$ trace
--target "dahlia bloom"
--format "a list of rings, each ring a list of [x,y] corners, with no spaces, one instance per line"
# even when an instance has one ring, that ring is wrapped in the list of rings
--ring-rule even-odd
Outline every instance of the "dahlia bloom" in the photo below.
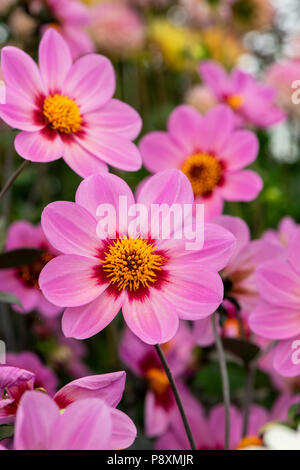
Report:
[[[300,335],[300,264],[299,253],[300,231],[299,228],[286,249],[286,259],[284,257],[266,262],[259,267],[256,272],[256,283],[261,299],[261,301],[251,314],[249,320],[250,328],[257,334],[268,339],[283,340],[287,340],[292,338],[296,335]]]
[[[39,375],[36,375],[34,371],[23,369],[14,366],[0,365],[0,389],[1,393],[0,406],[0,424],[13,422],[22,396],[28,390],[40,390],[50,395],[62,411],[73,402],[87,398],[101,398],[110,408],[115,408],[121,400],[125,385],[125,381],[126,375],[124,371],[107,374],[87,376],[73,381],[63,387],[55,393],[52,388],[53,384],[45,380],[41,381]],[[115,413],[118,414],[118,409]]]
[[[32,161],[47,162],[63,158],[74,171],[83,177],[95,173],[107,170],[107,164],[126,170],[133,171],[139,169],[141,162],[140,154],[131,140],[137,137],[141,127],[141,120],[137,113],[128,105],[112,98],[115,88],[115,77],[111,62],[102,55],[89,54],[79,59],[73,64],[68,46],[60,35],[53,29],[49,29],[42,38],[39,49],[39,68],[27,54],[17,48],[8,46],[3,48],[1,65],[6,87],[6,104],[0,106],[0,115],[7,124],[22,131],[15,138],[15,150],[24,158]]]
[[[127,328],[123,335],[120,347],[120,358],[137,376],[146,380],[149,387],[146,394],[144,411],[145,421],[145,432],[149,437],[162,435],[167,429],[170,423],[172,415],[177,408],[169,381],[162,367],[161,362],[154,348],[142,342]],[[190,329],[182,321],[177,333],[172,340],[161,345],[173,375],[176,378],[184,372],[192,361],[192,351],[194,344]],[[188,392],[181,384],[181,391],[184,389],[182,397],[185,402]]]
[[[21,400],[17,413],[15,426],[14,445],[14,450],[111,450],[129,447],[134,442],[136,435],[136,430],[135,426],[129,417],[120,411],[110,408],[101,398],[94,398],[82,399],[71,404],[62,412],[53,399],[44,393],[37,391],[30,391],[25,393]]]
[[[187,176],[192,186],[195,198],[195,203],[203,203],[205,207],[205,216],[208,220],[223,213],[223,200],[234,201],[249,201],[255,199],[262,188],[263,183],[259,175],[250,170],[243,169],[256,159],[258,151],[258,140],[253,132],[242,130],[234,130],[235,121],[233,112],[226,106],[220,105],[211,110],[203,117],[194,109],[185,105],[176,108],[169,117],[167,132],[158,131],[152,132],[143,137],[140,142],[140,148],[144,163],[147,169],[153,173],[170,168],[178,168]]]
[[[299,105],[294,104],[292,100],[292,96],[295,91],[292,87],[293,82],[299,80],[300,74],[300,60],[299,59],[295,60],[288,60],[281,62],[273,64],[267,70],[265,79],[267,83],[273,86],[277,93],[277,103],[293,115],[299,118]]]
[[[98,174],[87,178],[80,184],[76,194],[76,202],[55,202],[48,205],[42,215],[42,226],[49,240],[64,254],[53,259],[42,271],[39,280],[41,288],[47,299],[62,307],[66,307],[61,325],[66,336],[82,339],[95,335],[109,324],[121,308],[128,327],[143,341],[150,344],[159,344],[169,341],[178,329],[179,319],[197,319],[206,317],[215,311],[223,297],[223,284],[217,271],[225,265],[234,247],[234,237],[221,227],[207,224],[204,229],[204,246],[196,245],[194,250],[186,250],[186,238],[176,240],[177,228],[171,233],[170,239],[153,238],[153,234],[161,229],[152,219],[133,227],[124,213],[119,214],[120,196],[125,197],[129,209],[137,210],[132,192],[123,180],[114,175]],[[192,207],[194,198],[191,186],[184,174],[176,170],[168,170],[151,177],[140,191],[137,203],[150,211],[152,204],[183,205],[187,204]],[[112,219],[111,224],[115,224],[115,238],[98,236],[99,230],[105,232],[104,221],[97,221],[97,207],[106,203],[115,209],[117,217],[121,215],[121,223],[116,226],[116,221]],[[162,223],[170,221],[168,214],[163,216]],[[132,265],[132,255],[139,262]]]
[[[210,61],[202,61],[199,66],[199,72],[204,84],[210,88],[219,102],[229,105],[235,112],[241,124],[245,122],[259,127],[266,128],[285,119],[285,113],[275,104],[276,90],[271,86],[260,83],[251,75],[236,68],[228,75],[223,67],[216,62]]]
[[[284,252],[285,249],[292,240],[298,230],[298,226],[294,220],[290,217],[287,216],[282,218],[278,226],[277,230],[269,229],[265,231],[262,237],[263,239],[276,244],[280,247],[282,247]]]
[[[100,50],[104,52],[111,53],[118,56],[125,56],[136,52],[142,48],[145,40],[145,28],[140,17],[137,12],[126,3],[118,2],[103,2],[94,7],[91,12],[92,20],[90,30],[92,36],[95,43]]]
[[[85,29],[90,24],[91,18],[90,12],[86,7],[76,0],[46,0],[46,8],[48,8],[53,19],[51,23],[44,28],[44,31],[51,27],[57,29],[66,41],[70,49],[73,59],[75,59],[85,54],[93,52],[94,48],[93,44]]]
[[[232,405],[230,408],[230,420],[231,424],[230,433],[230,450],[242,449],[250,445],[261,445],[262,442],[259,436],[259,432],[262,427],[270,421],[281,420],[286,420],[289,408],[295,402],[288,396],[282,394],[275,402],[270,412],[258,405],[254,404],[251,406],[247,436],[241,440],[242,430],[242,414],[240,410]],[[225,413],[223,405],[218,405],[212,408],[208,416],[205,415],[204,410],[199,402],[191,403],[187,413],[193,435],[195,439],[198,450],[224,450],[224,433]],[[178,412],[173,415],[171,425],[168,431],[156,441],[156,450],[188,450],[190,447],[184,431],[183,425]]]
[[[37,310],[46,316],[52,317],[58,315],[62,310],[48,301],[41,292],[38,281],[39,275],[43,267],[59,253],[50,245],[45,237],[40,225],[34,226],[26,221],[16,221],[8,229],[5,247],[7,251],[25,248],[31,248],[43,250],[43,254],[30,264],[20,266],[16,268],[0,270],[0,282],[1,290],[14,294],[22,303],[22,307],[14,304],[14,309],[20,313],[28,313],[34,310]]]

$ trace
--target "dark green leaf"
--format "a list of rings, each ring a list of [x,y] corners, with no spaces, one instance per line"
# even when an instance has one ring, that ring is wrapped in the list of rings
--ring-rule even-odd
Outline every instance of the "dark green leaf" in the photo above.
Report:
[[[18,298],[13,294],[7,292],[1,291],[0,292],[0,303],[16,304],[22,307],[22,304]]]
[[[3,424],[5,425],[0,425],[0,440],[13,437],[14,433],[14,427],[15,426],[11,425]]]
[[[260,350],[258,346],[248,341],[242,339],[234,338],[223,338],[222,340],[224,348],[226,351],[230,352],[241,359],[247,363],[251,362],[256,356]]]
[[[5,252],[0,254],[0,269],[5,269],[17,267],[34,262],[37,258],[43,254],[43,250],[40,250],[28,248],[20,249]]]

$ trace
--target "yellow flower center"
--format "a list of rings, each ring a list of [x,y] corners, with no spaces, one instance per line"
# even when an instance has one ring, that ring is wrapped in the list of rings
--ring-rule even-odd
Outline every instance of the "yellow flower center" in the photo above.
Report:
[[[201,196],[210,193],[220,181],[222,174],[222,167],[216,158],[210,155],[202,153],[198,153],[191,156],[186,160],[181,169],[183,173],[187,176],[192,186],[195,196]]]
[[[112,284],[116,284],[119,290],[123,290],[127,288],[131,291],[136,291],[141,287],[149,287],[149,283],[154,283],[157,279],[157,272],[161,270],[164,260],[162,256],[155,253],[156,248],[147,240],[140,238],[134,239],[130,238],[116,239],[104,254],[103,269]]]
[[[75,102],[71,99],[66,96],[63,96],[59,94],[52,95],[54,96],[49,96],[44,100],[43,109],[43,113],[47,121],[51,127],[61,133],[68,134],[74,133],[78,132],[81,128],[82,119],[79,108]]]
[[[226,103],[235,111],[237,111],[243,104],[244,100],[243,96],[239,95],[231,95],[226,98]]]
[[[263,445],[263,441],[259,437],[254,435],[250,435],[243,438],[238,445],[236,449],[236,450],[240,450],[245,449],[250,446],[257,446],[261,447]]]
[[[146,375],[149,382],[149,386],[151,387],[153,391],[159,395],[162,395],[168,387],[169,385],[169,381],[165,372],[157,368],[151,368],[147,371]]]

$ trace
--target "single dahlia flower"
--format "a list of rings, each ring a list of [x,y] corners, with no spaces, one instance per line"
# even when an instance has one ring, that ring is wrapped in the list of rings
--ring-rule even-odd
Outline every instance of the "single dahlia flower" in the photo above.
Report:
[[[185,234],[177,240],[181,225],[175,227],[169,239],[153,237],[158,228],[153,219],[142,222],[140,226],[130,227],[124,213],[119,214],[120,197],[125,197],[129,208],[136,208],[131,190],[123,180],[112,174],[99,174],[88,177],[80,184],[76,194],[76,203],[59,201],[49,204],[42,213],[42,226],[49,240],[64,254],[53,259],[42,271],[39,280],[42,291],[48,300],[62,307],[67,307],[64,313],[62,327],[65,335],[81,339],[95,335],[109,324],[121,308],[128,327],[143,341],[150,344],[157,344],[169,341],[176,333],[180,319],[200,319],[212,314],[223,299],[223,284],[217,271],[224,267],[234,248],[234,236],[221,227],[210,224],[204,226],[204,245],[196,244],[195,249],[187,250]],[[191,185],[183,173],[177,170],[167,170],[150,178],[141,190],[137,202],[149,211],[152,205],[172,205],[193,207],[193,193]],[[122,219],[118,227],[115,238],[101,236],[102,222],[97,220],[97,209],[104,204],[114,208],[118,218]],[[167,213],[162,224],[171,216]]]
[[[221,214],[223,210],[223,201],[249,201],[256,198],[261,189],[263,184],[259,175],[250,170],[243,169],[256,159],[258,151],[258,142],[254,133],[246,130],[236,130],[234,114],[228,106],[220,105],[212,109],[203,117],[198,111],[184,104],[176,108],[169,117],[167,132],[158,131],[152,132],[141,139],[140,148],[144,163],[147,169],[153,173],[170,168],[178,168],[187,176],[192,186],[196,203],[203,203],[205,207],[205,216],[207,220]]]
[[[61,36],[54,29],[49,29],[42,38],[39,49],[39,69],[31,57],[21,50],[10,46],[2,48],[1,66],[6,87],[6,104],[0,105],[0,116],[7,124],[22,131],[15,138],[15,150],[25,159],[37,162],[49,162],[63,157],[66,162],[75,172],[84,177],[91,174],[107,170],[107,163],[122,170],[135,171],[142,165],[139,152],[131,140],[136,138],[141,128],[141,120],[138,114],[128,105],[112,98],[115,88],[115,74],[111,63],[106,57],[95,54],[89,54],[79,59],[73,65],[69,48]]]
[[[136,435],[136,429],[134,424],[128,416],[122,412],[111,408],[100,398],[93,398],[82,399],[72,403],[65,410],[61,410],[53,399],[46,394],[39,391],[27,391],[22,397],[18,408],[15,425],[14,450],[114,450],[128,447],[134,442]]]
[[[209,60],[207,61],[202,61],[199,66],[199,72],[204,84],[210,88],[219,102],[229,105],[235,112],[239,122],[252,124],[259,127],[266,128],[285,119],[285,114],[276,104],[276,89],[272,86],[260,83],[251,75],[237,68],[236,68],[228,75],[225,69],[216,62]]]
[[[40,289],[38,281],[39,276],[42,269],[48,262],[58,254],[57,250],[49,244],[40,225],[35,226],[26,221],[16,221],[8,229],[5,247],[7,251],[26,248],[31,248],[43,251],[41,255],[31,263],[14,268],[0,270],[0,289],[15,295],[20,301],[23,307],[14,304],[13,308],[20,313],[28,313],[34,310],[37,310],[44,315],[48,317],[52,317],[58,315],[62,310],[51,303],[45,298]]]

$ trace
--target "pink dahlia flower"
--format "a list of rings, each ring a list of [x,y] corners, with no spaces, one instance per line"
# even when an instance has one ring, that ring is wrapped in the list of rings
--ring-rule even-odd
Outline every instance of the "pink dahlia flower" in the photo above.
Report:
[[[206,224],[204,232],[204,246],[197,245],[194,250],[186,250],[186,239],[175,240],[178,226],[167,240],[152,237],[160,229],[153,223],[134,227],[125,221],[116,228],[116,238],[99,238],[95,231],[102,229],[101,220],[97,223],[97,207],[107,203],[123,218],[125,214],[119,214],[119,202],[122,195],[127,201],[128,208],[135,209],[133,193],[123,180],[114,175],[98,174],[87,178],[80,184],[76,194],[76,202],[55,202],[47,206],[42,215],[42,226],[48,238],[64,255],[56,257],[42,271],[39,280],[43,292],[47,299],[59,306],[66,307],[63,318],[62,326],[65,336],[81,339],[95,335],[109,324],[122,307],[124,318],[129,328],[143,341],[150,344],[159,344],[169,341],[176,333],[180,319],[197,319],[206,317],[215,311],[223,297],[223,284],[217,271],[225,265],[234,247],[234,237],[220,226]],[[194,198],[191,186],[184,174],[176,170],[168,170],[151,177],[141,190],[137,202],[148,210],[152,204],[182,205],[187,204],[192,206]],[[133,255],[138,264],[131,262]]]
[[[111,408],[101,398],[92,398],[84,399],[74,402],[62,412],[55,401],[44,393],[37,391],[25,392],[21,400],[16,417],[14,443],[15,450],[111,450],[129,447],[134,442],[136,435],[136,429],[134,424],[128,416],[122,412]]]
[[[26,390],[42,390],[52,396],[57,405],[63,410],[75,401],[81,400],[87,398],[101,398],[110,408],[115,408],[121,400],[124,391],[126,375],[124,371],[106,374],[86,376],[71,382],[55,393],[53,389],[53,383],[49,380],[50,370],[48,370],[48,376],[45,380],[46,371],[46,367],[40,364],[39,369],[35,368],[37,372],[19,368],[14,366],[0,365],[0,389],[1,393],[0,406],[0,423],[13,422],[21,399]],[[44,377],[41,381],[41,367],[43,367],[43,371]],[[13,360],[9,361],[14,364]],[[28,364],[30,365],[32,370],[32,364]]]
[[[262,128],[266,128],[281,121],[285,118],[284,112],[275,104],[276,90],[271,86],[260,83],[251,75],[236,68],[228,75],[221,65],[213,61],[204,61],[200,63],[199,72],[205,84],[212,90],[219,102],[228,104],[235,112],[241,122],[246,122]]]
[[[37,310],[46,316],[57,316],[62,310],[48,301],[41,292],[38,281],[39,275],[43,267],[58,254],[57,250],[53,248],[45,237],[40,225],[34,226],[26,221],[17,221],[11,225],[8,231],[5,247],[7,251],[25,248],[31,248],[43,250],[43,254],[30,264],[24,265],[17,268],[0,270],[0,285],[1,290],[14,294],[20,300],[22,307],[14,304],[14,309],[20,313],[28,313],[33,310]]]
[[[111,53],[119,56],[131,54],[140,50],[143,46],[145,39],[145,28],[141,18],[134,8],[124,2],[109,2],[105,1],[94,7],[91,13],[92,19],[90,31],[96,45],[101,51]]]
[[[300,261],[299,254],[300,230],[298,229],[292,240],[289,244],[286,251],[286,259],[284,257],[266,262],[259,267],[256,272],[256,283],[260,294],[261,300],[260,304],[256,307],[250,316],[249,320],[251,329],[257,334],[266,338],[280,340],[287,340],[292,338],[296,335],[300,335]]]
[[[169,117],[167,132],[158,131],[152,132],[141,139],[140,148],[144,163],[147,169],[154,173],[169,168],[179,168],[188,178],[192,186],[196,203],[204,203],[206,220],[221,214],[223,210],[223,201],[249,201],[255,199],[262,188],[263,183],[259,175],[250,170],[243,169],[256,159],[258,151],[258,142],[254,133],[244,130],[235,130],[235,121],[233,112],[226,106],[220,105],[208,112],[204,117],[194,109],[185,105],[176,108]]]
[[[166,432],[171,420],[172,414],[176,411],[177,407],[169,381],[162,367],[161,362],[154,348],[142,342],[129,330],[129,329],[125,329],[120,348],[120,358],[136,375],[147,381],[149,388],[146,395],[145,402],[145,431],[148,436],[157,436]],[[161,345],[167,359],[170,368],[174,377],[177,377],[184,372],[192,361],[192,351],[194,344],[190,329],[182,322],[175,337],[168,342]],[[184,401],[188,392],[184,389],[183,397]],[[181,392],[183,387],[181,384]]]
[[[69,46],[73,59],[88,53],[93,52],[94,48],[92,41],[85,29],[90,23],[91,19],[91,15],[88,8],[83,5],[80,1],[74,0],[46,0],[46,4],[53,16],[54,20],[48,27],[55,27],[61,34]]]
[[[49,29],[41,40],[39,51],[39,68],[27,54],[17,48],[8,46],[2,49],[2,70],[6,86],[6,104],[0,106],[0,115],[7,124],[22,131],[15,138],[15,150],[24,158],[31,161],[46,162],[56,160],[62,157],[73,170],[83,177],[95,173],[107,170],[107,164],[126,170],[135,171],[141,166],[141,158],[138,150],[131,140],[136,138],[141,128],[141,119],[130,106],[112,98],[115,88],[115,76],[111,62],[103,55],[89,54],[79,59],[73,65],[69,48],[61,36],[55,30]]]
[[[242,416],[241,411],[232,405],[230,409],[230,419],[231,423],[230,438],[230,450],[241,449],[252,444],[258,445],[260,440],[258,436],[259,430],[266,424],[271,421],[280,420],[286,420],[289,408],[296,401],[295,397],[285,395],[281,395],[275,402],[270,412],[258,405],[252,405],[250,411],[248,430],[246,438],[241,440],[242,430]],[[224,450],[224,432],[225,414],[223,405],[218,405],[212,408],[208,417],[205,415],[204,410],[199,402],[190,403],[190,407],[187,412],[193,435],[195,439],[198,450]],[[189,446],[179,414],[177,413],[173,415],[171,425],[168,431],[156,441],[156,450],[189,450]]]

